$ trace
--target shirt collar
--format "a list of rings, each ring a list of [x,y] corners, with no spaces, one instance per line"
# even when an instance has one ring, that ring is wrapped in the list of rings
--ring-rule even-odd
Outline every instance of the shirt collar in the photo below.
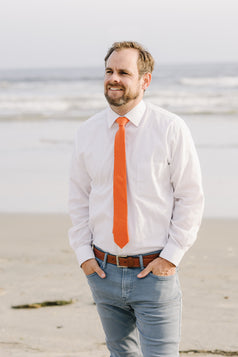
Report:
[[[138,127],[143,116],[146,108],[146,106],[143,100],[141,100],[139,104],[138,104],[130,111],[126,114],[125,113],[124,117],[128,118],[131,123],[132,123],[137,127]],[[120,116],[116,113],[109,107],[107,113],[107,120],[109,129],[113,125],[115,121],[115,120]]]

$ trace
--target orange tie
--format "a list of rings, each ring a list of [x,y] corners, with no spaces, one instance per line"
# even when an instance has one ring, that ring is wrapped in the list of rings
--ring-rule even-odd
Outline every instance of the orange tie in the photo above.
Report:
[[[114,208],[114,217],[113,228],[114,240],[117,245],[122,249],[129,241],[128,229],[127,216],[127,190],[126,167],[126,161],[125,138],[125,125],[129,120],[124,117],[120,117],[116,120],[119,125],[119,128],[117,132],[115,137],[114,150],[114,177],[113,186]]]

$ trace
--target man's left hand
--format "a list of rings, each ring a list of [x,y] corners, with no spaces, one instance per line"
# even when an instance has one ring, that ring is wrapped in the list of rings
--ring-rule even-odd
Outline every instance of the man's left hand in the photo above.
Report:
[[[169,276],[175,274],[176,270],[176,266],[172,263],[165,259],[161,257],[159,257],[155,259],[150,263],[149,262],[148,266],[137,275],[138,278],[143,278],[147,276],[151,271],[152,273],[153,274],[159,276]]]

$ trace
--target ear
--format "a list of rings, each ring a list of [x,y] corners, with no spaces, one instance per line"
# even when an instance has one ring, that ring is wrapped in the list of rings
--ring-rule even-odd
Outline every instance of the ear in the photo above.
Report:
[[[151,81],[152,76],[151,73],[148,72],[144,74],[143,77],[142,89],[145,91],[149,86]]]

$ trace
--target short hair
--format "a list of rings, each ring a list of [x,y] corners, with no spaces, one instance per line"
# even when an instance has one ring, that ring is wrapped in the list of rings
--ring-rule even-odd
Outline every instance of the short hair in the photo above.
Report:
[[[132,41],[124,41],[122,42],[115,42],[108,51],[105,57],[105,66],[107,61],[111,54],[115,51],[119,51],[123,49],[130,49],[128,48],[136,49],[138,52],[138,59],[137,63],[139,75],[141,76],[146,73],[152,73],[152,72],[154,68],[154,60],[151,54],[140,44],[136,42]]]

